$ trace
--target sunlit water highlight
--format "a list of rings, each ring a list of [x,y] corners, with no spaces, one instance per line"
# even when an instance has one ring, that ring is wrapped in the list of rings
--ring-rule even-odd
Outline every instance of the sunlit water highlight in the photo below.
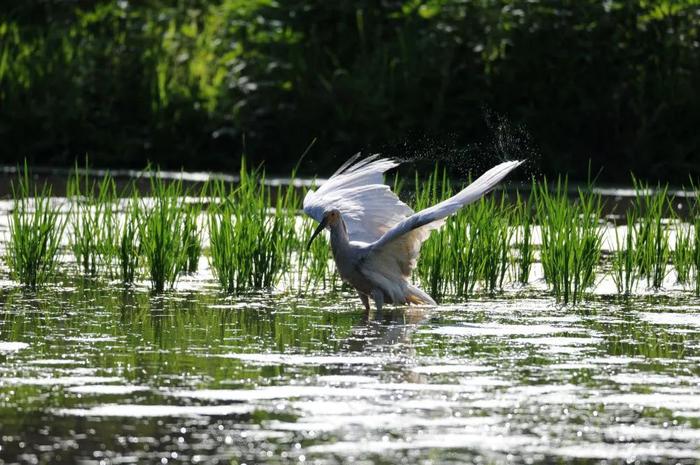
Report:
[[[281,294],[226,298],[201,281],[198,291],[178,291],[162,297],[99,283],[72,283],[30,296],[15,288],[0,290],[0,460],[4,463],[472,463],[628,462],[695,463],[700,459],[700,305],[686,296],[647,296],[624,302],[602,298],[575,308],[556,307],[549,297],[536,298],[513,291],[498,299],[480,299],[428,309],[394,309],[366,315],[352,295],[292,296]]]

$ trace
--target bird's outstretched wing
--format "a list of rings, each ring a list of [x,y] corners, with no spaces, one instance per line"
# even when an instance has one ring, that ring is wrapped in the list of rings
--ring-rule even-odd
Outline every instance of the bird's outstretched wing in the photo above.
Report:
[[[400,275],[408,279],[415,265],[422,244],[429,236],[431,231],[440,227],[448,216],[454,213],[462,207],[477,200],[490,191],[508,174],[523,163],[523,161],[508,161],[500,164],[492,168],[464,189],[452,197],[412,215],[399,222],[389,230],[379,239],[371,245],[371,250],[366,260],[373,266],[382,268],[386,274],[390,274],[397,279]]]
[[[383,181],[384,172],[399,165],[399,162],[389,159],[380,158],[376,155],[361,159],[359,153],[347,161],[325,182],[315,191],[309,191],[303,201],[303,211],[317,221],[322,221],[324,213],[331,209],[339,210],[346,225],[350,240],[372,243],[379,239],[396,224],[413,214],[413,210],[400,200]]]

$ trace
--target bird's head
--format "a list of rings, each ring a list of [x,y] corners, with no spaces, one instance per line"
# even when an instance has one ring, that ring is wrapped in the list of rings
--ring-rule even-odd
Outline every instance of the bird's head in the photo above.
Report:
[[[332,228],[337,225],[342,223],[340,211],[336,209],[332,209],[325,212],[322,220],[312,235],[307,245],[307,249],[310,248],[313,241],[323,229],[327,227]]]
[[[324,221],[326,222],[327,226],[331,227],[339,223],[341,218],[341,216],[340,211],[336,209],[334,209],[327,211],[324,215]]]

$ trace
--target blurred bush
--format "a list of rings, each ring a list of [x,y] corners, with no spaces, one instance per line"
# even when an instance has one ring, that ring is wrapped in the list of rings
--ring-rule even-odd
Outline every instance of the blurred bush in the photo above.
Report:
[[[488,137],[484,121],[484,107],[526,126],[541,153],[540,164],[545,173],[569,172],[572,178],[585,178],[590,158],[594,168],[604,165],[603,179],[627,181],[630,168],[643,177],[686,181],[688,174],[700,174],[700,9],[697,1],[487,0],[357,0],[352,2],[320,0],[181,0],[171,1],[3,0],[0,13],[0,159],[9,164],[28,156],[33,163],[69,165],[87,153],[95,165],[142,167],[147,159],[166,167],[234,169],[244,148],[253,161],[265,161],[269,171],[287,172],[310,141],[319,138],[307,166],[310,173],[337,165],[328,155],[343,157],[362,149],[398,153],[418,140],[449,140],[458,146]]]

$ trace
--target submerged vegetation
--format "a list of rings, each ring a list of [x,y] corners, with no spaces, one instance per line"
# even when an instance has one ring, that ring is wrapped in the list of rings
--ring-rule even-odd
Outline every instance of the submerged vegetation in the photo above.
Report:
[[[89,276],[118,279],[125,285],[147,281],[154,292],[170,290],[182,275],[197,273],[201,256],[205,257],[215,278],[226,293],[240,293],[279,287],[300,293],[318,289],[340,289],[328,242],[323,238],[305,247],[314,222],[300,214],[303,191],[294,185],[274,189],[266,183],[263,170],[248,168],[243,161],[238,182],[207,182],[199,191],[185,189],[182,180],[167,181],[151,171],[150,194],[143,195],[133,182],[119,193],[115,179],[107,173],[97,180],[77,168],[67,181],[68,205],[62,210],[50,200],[50,188],[32,189],[26,167],[13,185],[14,205],[9,221],[9,239],[5,248],[5,262],[13,279],[32,289],[51,280],[58,266],[71,267]],[[524,288],[544,283],[557,301],[566,304],[579,302],[607,276],[620,296],[674,285],[692,289],[700,296],[700,217],[697,206],[692,204],[688,217],[675,216],[667,187],[652,188],[635,181],[636,196],[618,226],[603,218],[603,199],[589,185],[572,198],[565,178],[553,183],[534,180],[526,193],[501,191],[483,198],[454,215],[424,243],[413,279],[438,300],[448,296],[466,298],[480,293],[494,295],[506,288]],[[422,182],[416,177],[413,206],[417,211],[445,199],[460,189],[449,181],[445,170],[436,169]],[[58,259],[64,246],[73,254],[74,262]],[[406,191],[405,181],[396,177],[394,189]],[[65,227],[67,239],[62,244]]]

